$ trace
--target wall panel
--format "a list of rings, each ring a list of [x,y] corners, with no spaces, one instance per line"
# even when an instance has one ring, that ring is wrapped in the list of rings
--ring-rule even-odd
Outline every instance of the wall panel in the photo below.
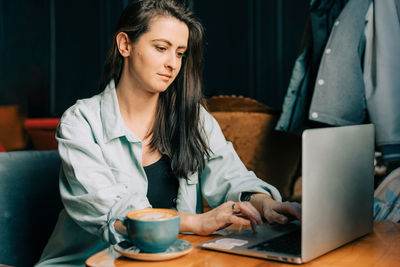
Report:
[[[27,110],[29,117],[58,117],[78,99],[92,96],[98,92],[98,81],[116,22],[124,6],[128,4],[129,0],[88,0],[84,1],[72,0],[68,1],[42,0],[31,1],[23,0],[0,0],[0,105],[18,104]],[[193,8],[205,27],[206,33],[205,45],[204,90],[206,96],[222,94],[233,94],[251,97],[276,108],[280,108],[286,91],[294,61],[298,52],[307,14],[307,0],[212,0],[183,0]]]

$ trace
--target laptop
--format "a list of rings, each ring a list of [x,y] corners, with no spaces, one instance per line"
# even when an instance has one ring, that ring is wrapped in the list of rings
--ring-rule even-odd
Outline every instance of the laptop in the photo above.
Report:
[[[251,228],[213,239],[198,245],[202,248],[298,264],[305,263],[337,248],[372,231],[373,225],[374,135],[374,126],[370,124],[361,125],[304,130],[302,137],[302,222],[294,221],[284,225],[265,223],[257,228],[257,232],[253,233]]]

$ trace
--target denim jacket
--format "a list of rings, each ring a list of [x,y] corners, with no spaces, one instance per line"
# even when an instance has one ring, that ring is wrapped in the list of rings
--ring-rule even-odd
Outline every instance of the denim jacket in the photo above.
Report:
[[[114,82],[112,80],[103,93],[89,99],[81,100],[65,112],[61,119],[56,136],[62,161],[60,176],[60,192],[65,209],[61,212],[58,222],[37,266],[83,266],[84,260],[93,254],[121,240],[108,231],[108,223],[112,217],[125,216],[129,211],[141,209],[151,206],[146,196],[147,190],[147,177],[141,163],[142,141],[126,127],[120,113]],[[276,188],[257,178],[253,172],[248,171],[235,152],[231,143],[226,141],[217,122],[205,109],[201,108],[201,121],[211,152],[211,157],[206,160],[206,165],[201,173],[192,173],[187,179],[179,178],[179,186],[177,198],[177,210],[194,214],[202,212],[202,195],[212,208],[229,200],[240,201],[241,192],[257,192],[269,194],[276,200],[281,201],[281,197]]]
[[[324,50],[312,92],[307,92],[308,75],[305,57],[310,52],[306,49],[297,59],[284,103],[282,114],[277,125],[277,130],[301,133],[306,127],[305,123],[306,119],[336,126],[343,125],[361,124],[369,120],[375,125],[377,146],[382,150],[384,161],[400,160],[400,114],[397,110],[400,105],[400,38],[399,1],[393,0],[350,0],[346,5],[335,22]],[[307,107],[307,100],[312,93],[311,102]]]

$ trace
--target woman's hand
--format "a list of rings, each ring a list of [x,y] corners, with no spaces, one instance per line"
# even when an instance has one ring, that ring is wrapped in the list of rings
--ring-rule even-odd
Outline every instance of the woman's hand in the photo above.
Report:
[[[250,202],[258,209],[263,216],[268,222],[273,223],[285,224],[292,220],[296,219],[301,220],[301,205],[296,202],[279,202],[274,200],[269,196],[265,194],[256,194],[252,196]]]
[[[263,194],[255,194],[251,196],[250,202],[237,202],[229,201],[220,205],[216,208],[202,214],[190,214],[181,212],[181,223],[180,232],[191,232],[200,235],[208,235],[220,229],[222,229],[232,224],[245,225],[243,226],[251,225],[254,232],[256,230],[256,226],[262,224],[262,220],[260,214],[270,223],[277,223],[284,224],[295,219],[301,220],[301,207],[299,203],[293,202],[279,202],[272,199],[269,195]]]
[[[262,220],[260,214],[254,206],[249,202],[237,202],[229,201],[222,204],[216,208],[202,214],[192,215],[184,213],[181,213],[181,232],[189,231],[199,235],[208,235],[220,229],[222,229],[232,224],[245,225],[251,225],[254,231],[256,226],[262,224]]]

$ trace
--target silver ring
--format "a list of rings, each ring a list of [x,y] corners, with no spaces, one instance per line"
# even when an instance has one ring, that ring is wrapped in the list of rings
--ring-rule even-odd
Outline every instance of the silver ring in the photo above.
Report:
[[[242,213],[239,211],[235,211],[235,204],[236,203],[232,204],[232,211],[233,215],[236,215]]]

